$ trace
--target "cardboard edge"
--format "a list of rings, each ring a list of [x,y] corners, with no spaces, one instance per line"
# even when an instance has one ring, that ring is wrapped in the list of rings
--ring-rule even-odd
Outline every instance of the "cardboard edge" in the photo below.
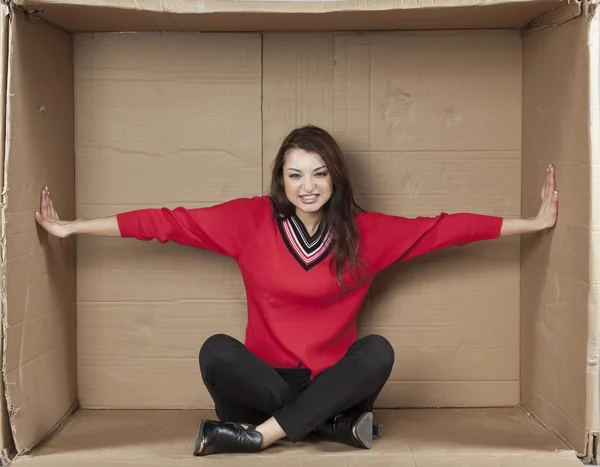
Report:
[[[522,382],[521,383],[521,394],[522,400],[521,405],[528,413],[532,417],[544,428],[566,444],[576,454],[578,458],[584,458],[587,456],[589,441],[589,437],[584,428],[577,427],[561,412],[556,409],[553,405]],[[581,441],[577,447],[573,442],[569,440],[569,436],[562,433],[563,430],[556,429],[554,425],[545,421],[547,417],[546,415],[548,411],[555,411],[556,415],[562,419],[564,424],[573,426],[579,433]]]
[[[1,69],[0,96],[0,123],[1,127],[0,132],[4,137],[0,142],[0,161],[4,167],[8,123],[6,119],[8,95],[9,51],[10,19],[10,8],[3,3],[0,7],[0,48]],[[0,305],[2,324],[1,334],[2,346],[2,358],[0,386],[1,395],[0,411],[1,423],[3,427],[1,431],[1,443],[0,461],[7,464],[15,451],[14,439],[8,411],[8,396],[6,390],[5,371],[6,339],[4,322],[6,317],[5,308],[6,303],[5,298],[4,280],[2,280],[2,297]],[[2,223],[1,248],[2,266],[6,258],[4,221]],[[4,171],[0,171],[0,183],[4,192],[5,180]],[[2,208],[2,217],[4,220],[4,202]]]
[[[204,0],[200,3],[193,0],[180,0],[172,4],[167,0],[155,3],[147,2],[142,5],[136,0],[109,1],[91,0],[1,0],[32,14],[48,18],[47,22],[66,31],[77,32],[119,32],[121,28],[114,29],[105,21],[99,20],[84,27],[79,26],[72,15],[83,15],[85,10],[95,9],[105,13],[111,10],[119,15],[126,25],[123,29],[136,31],[157,30],[172,30],[183,31],[203,29],[217,18],[218,28],[207,27],[206,31],[249,32],[282,32],[278,27],[265,27],[265,24],[276,24],[283,18],[295,15],[306,16],[301,21],[304,26],[292,29],[296,32],[342,30],[367,30],[358,14],[400,12],[404,15],[419,13],[430,16],[432,12],[444,12],[446,20],[432,24],[417,26],[416,30],[429,29],[471,29],[472,25],[456,22],[462,11],[487,11],[493,14],[487,19],[494,18],[493,9],[509,7],[525,8],[526,14],[517,18],[505,18],[484,27],[492,29],[504,28],[519,29],[540,15],[550,12],[566,3],[584,1],[580,0],[495,0],[488,1],[468,0],[413,0],[409,2],[400,0],[371,0],[368,6],[364,0],[341,0],[325,1],[305,0],[288,2],[284,0],[268,0],[232,2],[228,0]],[[335,22],[339,15],[352,15],[351,25],[340,28],[312,25],[310,17],[329,16],[328,22]],[[244,22],[253,16],[272,15],[271,21],[257,23],[252,20],[240,28],[239,24],[231,29],[224,25],[223,15],[232,15],[238,19],[245,17]],[[188,20],[180,22],[179,17],[190,17],[195,15],[206,17],[208,21],[201,21],[202,25],[191,26]],[[396,24],[397,18],[378,30],[412,30],[410,26]],[[143,14],[152,23],[160,18],[158,22],[149,28],[131,19],[138,14]]]
[[[314,1],[309,0],[293,2],[283,0],[241,1],[233,2],[229,0],[204,0],[200,2],[193,0],[180,0],[171,4],[168,0],[164,0],[155,4],[147,3],[142,6],[138,0],[121,0],[116,2],[112,0],[70,0],[66,1],[46,0],[7,0],[32,12],[43,12],[45,8],[57,5],[110,8],[126,11],[144,11],[168,14],[195,14],[240,12],[245,13],[306,13],[361,12],[365,11],[364,6],[369,2],[348,0],[328,1]],[[414,10],[451,10],[456,8],[473,7],[493,7],[518,3],[521,0],[498,0],[486,1],[474,0],[468,1],[462,0],[424,1],[400,1],[380,0],[371,2],[369,11],[388,11],[400,9],[407,11]],[[560,4],[560,0],[545,0],[549,4],[553,3]],[[537,2],[543,4],[543,0]]]
[[[583,0],[576,0],[572,3],[570,2],[561,6],[556,9],[545,14],[537,18],[526,25],[522,29],[523,36],[531,34],[547,28],[555,27],[582,15],[584,8],[582,4]]]
[[[588,409],[586,427],[588,438],[584,461],[598,463],[599,433],[599,425],[600,373],[598,369],[600,354],[598,320],[599,316],[598,309],[600,302],[600,286],[598,256],[595,243],[595,237],[591,235],[590,244],[590,295],[588,299],[588,340],[587,371],[588,375],[587,390]],[[583,6],[583,13],[588,19],[589,77],[589,86],[590,112],[589,116],[590,158],[591,181],[590,186],[591,200],[600,200],[600,188],[594,184],[594,180],[599,180],[597,173],[600,161],[600,22],[598,14],[599,0],[585,0]],[[596,226],[600,225],[600,212],[597,206],[592,202],[590,217],[591,231]]]
[[[11,96],[11,68],[13,57],[13,29],[11,20],[14,14],[12,7],[2,4],[2,20],[7,32],[6,37],[2,37],[6,42],[3,56],[6,63],[3,63],[4,77],[3,81],[4,97],[2,104],[2,127],[4,140],[0,142],[2,146],[2,180],[0,210],[1,208],[1,230],[0,247],[1,251],[0,280],[1,296],[0,294],[2,335],[2,361],[1,366],[3,395],[10,421],[14,412],[7,389],[7,374],[6,370],[7,360],[7,341],[6,337],[8,324],[7,315],[7,291],[6,282],[7,260],[7,240],[6,236],[7,228],[6,214],[7,204],[7,195],[8,165],[10,149],[11,114],[10,110]],[[13,442],[15,436],[14,425],[10,422]]]
[[[599,442],[598,436],[590,433],[587,438],[586,443],[585,453],[578,455],[578,457],[583,463],[588,465],[593,464],[597,465],[598,440]]]

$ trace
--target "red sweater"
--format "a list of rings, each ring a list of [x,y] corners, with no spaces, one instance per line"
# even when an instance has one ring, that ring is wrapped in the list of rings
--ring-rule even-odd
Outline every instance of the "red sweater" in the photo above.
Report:
[[[404,261],[440,249],[499,237],[503,218],[471,214],[441,214],[436,217],[420,217],[412,219],[372,212],[358,214],[356,218],[362,243],[362,252],[368,266],[362,281],[347,290],[341,289],[329,269],[332,249],[331,238],[326,232],[319,231],[311,238],[296,217],[281,223],[275,219],[269,197],[263,196],[246,199],[238,199],[207,208],[145,209],[118,214],[117,218],[121,235],[146,241],[155,239],[162,243],[170,241],[211,251],[234,258],[239,266],[246,288],[248,315],[245,343],[248,349],[274,368],[309,368],[313,377],[342,358],[351,344],[355,341],[358,313],[362,302],[376,274],[397,261]]]

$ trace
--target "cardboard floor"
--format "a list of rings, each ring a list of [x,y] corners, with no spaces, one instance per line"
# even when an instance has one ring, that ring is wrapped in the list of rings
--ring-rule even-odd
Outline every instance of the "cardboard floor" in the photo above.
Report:
[[[321,441],[313,437],[295,445],[285,441],[257,455],[216,455],[198,458],[191,455],[199,419],[215,417],[211,411],[174,410],[79,410],[60,432],[51,437],[46,443],[13,463],[14,467],[102,467],[165,466],[178,467],[202,465],[308,467],[324,466],[331,467],[343,466],[456,467],[492,466],[503,467],[580,467],[584,464],[563,443],[520,408],[496,409],[423,409],[375,412],[376,421],[384,422],[384,435],[374,443],[374,447],[371,451],[353,449],[342,445]]]

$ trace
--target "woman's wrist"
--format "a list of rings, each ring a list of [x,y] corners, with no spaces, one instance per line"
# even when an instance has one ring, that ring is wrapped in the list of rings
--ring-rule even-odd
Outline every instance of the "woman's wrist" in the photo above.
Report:
[[[547,228],[539,218],[535,217],[536,218],[520,219],[511,219],[505,218],[503,221],[501,231],[501,236],[519,235],[538,232],[546,229]]]

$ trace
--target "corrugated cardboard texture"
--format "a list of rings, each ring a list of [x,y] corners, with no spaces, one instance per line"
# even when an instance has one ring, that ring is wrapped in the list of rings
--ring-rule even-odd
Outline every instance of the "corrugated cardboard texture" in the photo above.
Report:
[[[598,361],[600,357],[600,345],[599,341],[600,323],[598,324],[600,299],[600,265],[599,261],[600,235],[600,211],[598,203],[600,199],[600,175],[598,171],[600,164],[600,41],[600,16],[595,9],[593,18],[589,19],[588,36],[588,42],[590,50],[589,72],[590,112],[589,118],[591,171],[592,177],[590,181],[591,219],[590,293],[589,306],[588,349],[587,387],[587,418],[586,427],[588,432],[598,433],[600,420],[599,421],[600,390],[599,386]],[[594,443],[599,442],[595,438]]]
[[[75,189],[72,57],[72,42],[70,36],[41,22],[29,23],[17,13],[11,22],[10,68],[9,79],[7,160],[6,253],[6,317],[4,322],[6,335],[5,371],[9,409],[16,446],[19,451],[25,449],[53,428],[76,401],[75,296],[75,242],[70,239],[63,243],[38,228],[33,214],[39,206],[39,194],[44,184],[48,184],[58,213],[68,219],[75,216]]]
[[[0,8],[0,82],[0,114],[2,117],[0,122],[2,139],[0,141],[0,159],[2,170],[0,170],[0,178],[4,187],[4,170],[6,135],[6,92],[8,68],[9,18],[9,8],[3,4]],[[5,462],[9,459],[13,446],[13,439],[8,415],[8,411],[5,394],[4,373],[0,379],[0,456],[1,462]],[[0,344],[0,357],[4,362],[4,346]],[[4,315],[5,301],[1,299],[0,304],[2,308],[2,315]],[[6,252],[2,249],[0,253],[4,262]]]
[[[257,34],[218,35],[158,34],[83,35],[75,38],[75,61],[77,185],[77,216],[94,217],[143,207],[212,205],[233,198],[261,194],[261,37]],[[244,288],[235,261],[207,252],[179,246],[111,238],[78,238],[78,360],[79,394],[83,407],[152,408],[213,407],[198,372],[198,352],[206,337],[225,331],[243,340],[246,321]]]
[[[336,35],[332,130],[347,154],[357,198],[364,208],[408,217],[466,211],[513,217],[520,216],[520,190],[521,40],[516,32],[435,32],[427,33],[365,33]],[[388,407],[403,406],[518,405],[519,244],[514,238],[443,252],[389,268],[374,282],[360,324],[360,334],[381,333],[396,347],[396,362],[389,383],[384,389],[377,405]]]
[[[336,35],[328,34],[265,35],[263,61],[264,154],[261,159],[260,126],[260,36],[149,34],[79,36],[76,41],[78,216],[99,216],[144,206],[206,205],[259,192],[269,184],[271,162],[283,136],[294,127],[311,121],[334,132],[348,152],[357,194],[367,208],[411,216],[437,214],[440,210],[480,212],[514,217],[520,214],[520,143],[521,45],[517,32],[448,33]],[[169,245],[114,239],[80,238],[78,273],[80,397],[84,408],[208,408],[213,406],[198,374],[197,353],[203,341],[212,334],[226,331],[242,339],[245,323],[244,291],[235,262],[210,253]],[[513,239],[443,253],[393,269],[379,280],[365,306],[360,332],[381,332],[389,338],[396,349],[397,365],[377,404],[384,407],[514,405],[519,403],[518,360],[519,243]],[[232,60],[220,61],[223,54],[233,55]],[[476,74],[467,71],[480,66],[483,71]],[[228,84],[221,88],[214,85],[219,79]],[[371,68],[357,65],[364,58]]]
[[[590,168],[590,129],[588,123],[590,110],[589,67],[587,21],[583,18],[527,36],[524,43],[524,97],[523,212],[524,217],[535,215],[539,207],[539,192],[545,168],[551,161],[557,169],[557,182],[560,195],[560,216],[556,228],[551,232],[523,238],[521,300],[522,397],[525,405],[580,452],[584,452],[587,438],[586,427],[596,425],[595,407],[587,402],[597,398],[597,373],[596,304],[590,301]]]
[[[240,466],[314,467],[321,466],[344,467],[357,465],[374,466],[429,467],[576,467],[581,465],[572,452],[521,409],[416,410],[375,412],[375,419],[384,423],[384,435],[374,442],[374,449],[367,451],[322,441],[313,436],[294,445],[284,441],[256,455],[247,454],[210,456],[200,459],[191,456],[199,420],[203,417],[215,418],[214,412],[189,411],[80,411],[67,427],[30,456],[19,459],[14,463],[14,467],[77,467],[188,466]]]
[[[71,31],[79,32],[102,31],[159,30],[246,31],[299,31],[427,29],[510,28],[520,27],[563,4],[566,0],[443,0],[393,0],[289,1],[171,0],[128,0],[117,2],[109,0],[17,0],[16,3],[30,10],[41,10],[43,17]]]
[[[333,99],[335,47],[334,33],[266,33],[263,37],[263,175],[264,193],[269,193],[273,162],[284,138],[291,129],[309,123],[331,129],[333,125]]]

